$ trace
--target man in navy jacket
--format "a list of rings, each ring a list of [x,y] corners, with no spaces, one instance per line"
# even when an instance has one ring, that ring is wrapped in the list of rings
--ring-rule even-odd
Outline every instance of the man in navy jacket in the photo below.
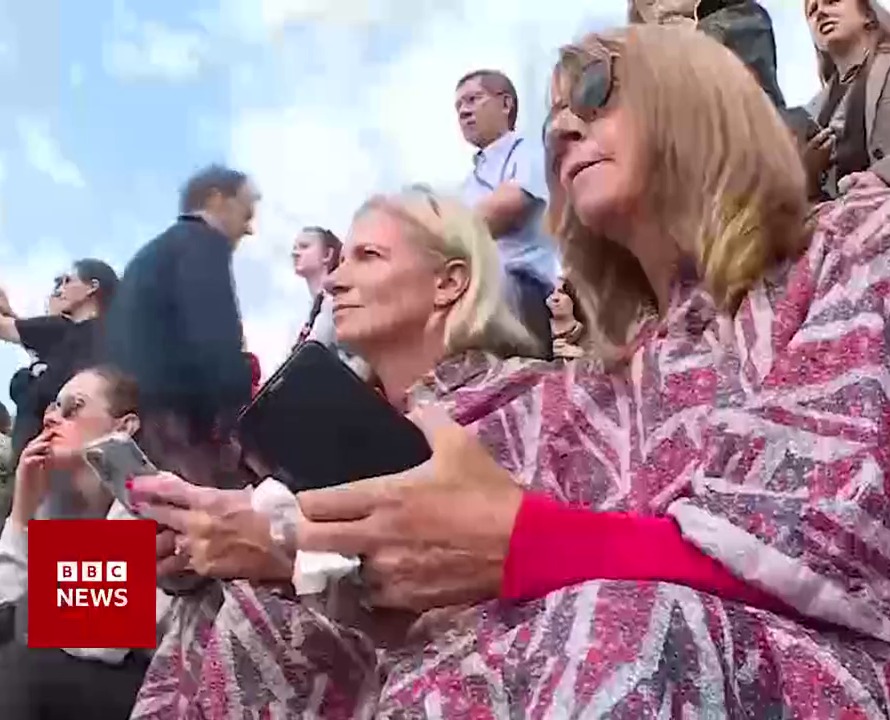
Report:
[[[238,485],[237,463],[228,449],[227,439],[238,410],[250,400],[251,372],[242,349],[242,327],[232,275],[232,254],[243,236],[252,233],[251,224],[258,196],[250,180],[242,173],[216,164],[192,176],[182,191],[179,217],[171,227],[139,250],[127,266],[107,319],[106,336],[108,359],[139,382],[143,424],[140,442],[153,462],[198,484],[222,486]]]

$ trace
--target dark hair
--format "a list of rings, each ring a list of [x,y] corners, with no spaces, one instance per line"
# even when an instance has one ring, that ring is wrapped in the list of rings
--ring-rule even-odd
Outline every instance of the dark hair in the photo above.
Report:
[[[0,403],[0,433],[7,435],[11,434],[12,420],[9,411],[1,401]]]
[[[95,295],[101,313],[105,312],[110,305],[115,293],[118,282],[118,277],[115,271],[106,263],[100,260],[92,258],[86,258],[74,262],[73,267],[79,279],[85,283],[97,282],[97,289]]]
[[[320,240],[325,251],[330,251],[331,256],[327,264],[328,273],[332,271],[339,265],[342,248],[342,243],[338,237],[330,230],[319,226],[307,226],[302,229],[302,233],[316,235]]]
[[[217,164],[213,164],[197,172],[186,182],[181,191],[180,198],[180,213],[192,213],[205,209],[207,203],[213,194],[217,192],[228,198],[234,197],[249,179],[245,173]]]
[[[102,378],[106,385],[105,396],[111,415],[117,419],[131,413],[137,414],[139,410],[139,392],[138,385],[133,378],[111,365],[100,365],[85,369],[80,372],[89,372]]]
[[[457,90],[470,80],[478,79],[483,88],[492,95],[505,95],[511,98],[512,104],[507,120],[509,129],[514,131],[518,115],[518,96],[514,84],[505,74],[497,70],[485,69],[479,69],[470,72],[463,76],[456,85]]]
[[[583,307],[579,299],[576,289],[569,279],[563,277],[562,284],[562,289],[573,304],[573,314],[575,319],[587,329],[588,327],[586,315]]]

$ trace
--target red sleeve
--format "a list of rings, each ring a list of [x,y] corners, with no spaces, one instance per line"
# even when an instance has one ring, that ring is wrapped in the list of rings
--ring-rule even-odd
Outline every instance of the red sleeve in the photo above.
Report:
[[[684,539],[677,524],[671,518],[643,516],[626,513],[602,513],[569,506],[542,495],[526,493],[515,522],[505,565],[501,597],[510,600],[520,600],[540,597],[556,589],[593,579],[616,580],[661,581],[682,585],[726,599],[786,614],[790,612],[782,602],[735,577],[721,564]]]

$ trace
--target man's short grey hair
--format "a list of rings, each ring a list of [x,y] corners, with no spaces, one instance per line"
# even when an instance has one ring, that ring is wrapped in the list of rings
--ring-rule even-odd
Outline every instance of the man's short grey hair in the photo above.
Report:
[[[212,195],[217,192],[226,197],[234,197],[249,179],[245,173],[217,164],[213,164],[195,173],[183,186],[180,197],[180,213],[192,213],[205,209],[207,203]]]

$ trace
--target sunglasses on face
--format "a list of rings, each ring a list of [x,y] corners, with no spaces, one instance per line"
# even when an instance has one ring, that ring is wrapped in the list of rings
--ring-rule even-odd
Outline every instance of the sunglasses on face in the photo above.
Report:
[[[72,282],[74,278],[69,274],[58,275],[54,280],[54,292],[58,292],[60,290],[65,286]]]
[[[83,398],[75,396],[62,396],[53,401],[47,408],[47,412],[58,412],[62,419],[67,420],[73,419],[81,413],[86,404]]]
[[[553,121],[565,107],[575,116],[585,122],[591,122],[605,107],[613,95],[614,87],[613,65],[615,56],[610,54],[607,58],[597,58],[584,66],[572,84],[569,93],[568,102],[555,105],[551,111],[543,127],[543,142],[546,148],[552,143],[552,135]]]

